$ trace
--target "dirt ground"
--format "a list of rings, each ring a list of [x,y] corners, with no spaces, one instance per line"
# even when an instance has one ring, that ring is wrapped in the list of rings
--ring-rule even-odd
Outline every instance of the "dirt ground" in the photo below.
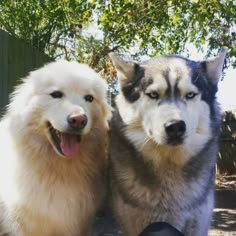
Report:
[[[217,179],[216,184],[216,200],[212,224],[211,228],[208,235],[211,236],[236,236],[236,176],[226,176]],[[122,236],[122,232],[119,230],[114,221],[110,216],[110,212],[108,212],[104,214],[104,213],[97,217],[97,220],[95,224],[94,229],[92,236]]]
[[[216,187],[216,207],[214,211],[212,226],[211,230],[209,232],[209,236],[236,236],[236,176],[226,176],[218,179],[217,178]]]

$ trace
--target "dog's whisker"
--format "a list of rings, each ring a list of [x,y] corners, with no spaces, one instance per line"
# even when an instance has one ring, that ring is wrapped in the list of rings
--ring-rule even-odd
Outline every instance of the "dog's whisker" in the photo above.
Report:
[[[146,136],[142,145],[142,150],[151,140],[152,139],[148,137],[148,136]]]

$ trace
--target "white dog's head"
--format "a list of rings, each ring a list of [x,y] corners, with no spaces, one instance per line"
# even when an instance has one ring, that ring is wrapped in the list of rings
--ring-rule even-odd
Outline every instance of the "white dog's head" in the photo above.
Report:
[[[78,154],[81,138],[89,133],[99,119],[100,125],[106,125],[108,119],[110,114],[109,107],[106,101],[106,82],[100,78],[98,74],[86,65],[75,62],[62,61],[52,62],[37,70],[30,73],[30,74],[16,90],[13,94],[8,113],[17,120],[19,132],[27,130],[36,136],[43,138],[46,136],[51,145],[57,154],[64,157],[72,157]]]
[[[159,146],[168,146],[168,148],[175,146],[185,146],[187,149],[196,153],[206,144],[209,139],[219,127],[219,113],[215,97],[217,89],[217,84],[220,77],[226,53],[224,50],[220,55],[213,60],[209,60],[198,62],[193,61],[177,56],[164,56],[152,59],[140,64],[132,62],[125,62],[114,54],[110,55],[117,71],[121,87],[121,92],[117,99],[117,103],[120,114],[125,124],[128,126],[126,134],[141,148],[147,140],[151,140]]]

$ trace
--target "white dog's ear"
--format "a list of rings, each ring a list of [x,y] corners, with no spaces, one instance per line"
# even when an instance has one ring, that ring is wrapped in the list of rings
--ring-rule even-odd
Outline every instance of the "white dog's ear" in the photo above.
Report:
[[[213,84],[217,84],[221,76],[225,59],[227,53],[227,49],[225,48],[223,48],[219,54],[218,55],[218,56],[212,59],[208,59],[208,60],[202,62],[205,68],[207,76],[212,82]]]
[[[135,67],[135,63],[133,62],[128,62],[119,57],[117,54],[113,53],[109,53],[109,57],[110,57],[117,71],[118,80],[119,79],[121,84],[125,83],[133,79]]]

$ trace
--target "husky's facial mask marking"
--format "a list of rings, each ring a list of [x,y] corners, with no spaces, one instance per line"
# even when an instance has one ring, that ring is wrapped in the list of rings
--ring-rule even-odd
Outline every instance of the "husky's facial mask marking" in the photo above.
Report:
[[[177,56],[163,56],[149,60],[141,64],[130,62],[125,62],[114,54],[110,54],[113,62],[117,70],[122,92],[117,99],[118,104],[125,104],[124,106],[120,105],[119,110],[126,124],[129,125],[140,121],[140,126],[144,131],[147,137],[160,145],[176,145],[183,144],[189,146],[194,144],[198,140],[204,143],[207,141],[211,132],[210,119],[213,119],[215,111],[216,107],[215,100],[215,95],[217,91],[217,83],[222,71],[226,50],[223,50],[220,55],[213,60],[198,62],[193,61]],[[142,136],[142,139],[146,137]]]

